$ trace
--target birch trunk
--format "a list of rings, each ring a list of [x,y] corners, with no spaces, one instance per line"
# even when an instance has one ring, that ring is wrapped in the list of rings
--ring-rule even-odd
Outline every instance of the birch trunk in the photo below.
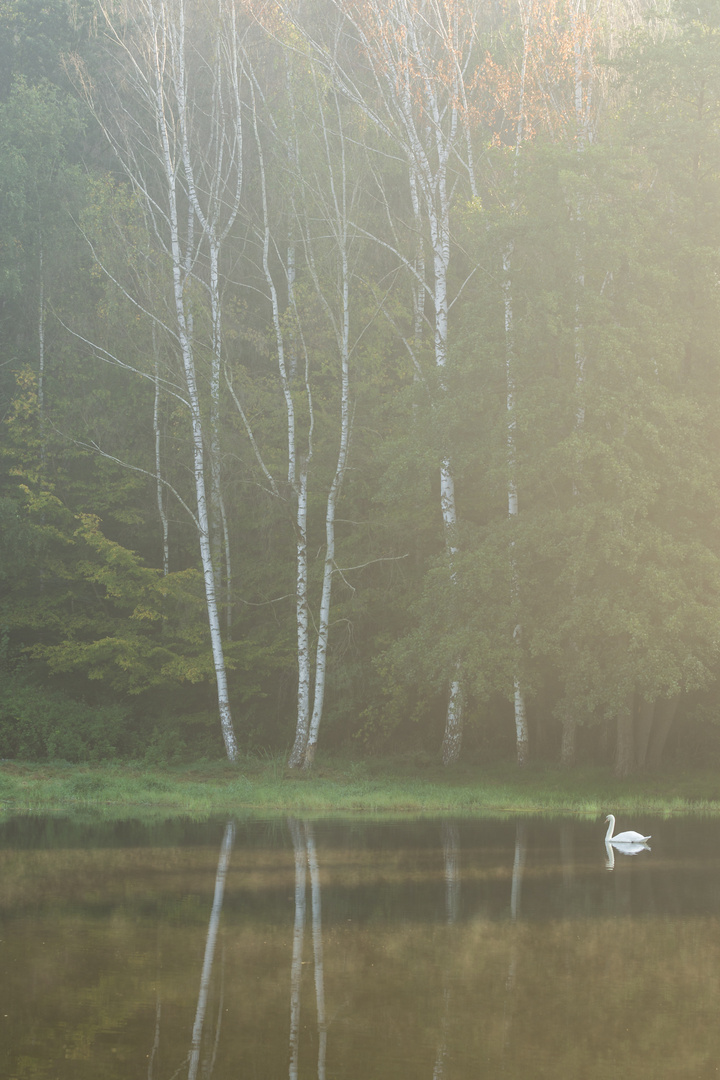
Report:
[[[574,345],[575,399],[575,416],[574,425],[576,434],[581,434],[585,421],[585,395],[584,391],[586,358],[584,344],[584,331],[582,317],[582,299],[585,287],[583,220],[582,208],[578,197],[574,204],[572,213],[579,236],[575,250],[574,291],[575,295]],[[586,14],[585,0],[579,0],[577,9],[570,7],[570,16],[573,33],[573,85],[574,89],[573,102],[575,142],[577,155],[582,155],[590,139],[590,90],[585,94],[585,72],[587,48],[579,22],[581,18],[584,22]],[[569,767],[575,764],[577,720],[573,714],[564,717],[561,750],[561,762],[563,766]],[[573,479],[573,497],[576,502],[581,498],[577,473]],[[570,663],[577,652],[575,644],[570,644]],[[578,591],[574,585],[573,595]],[[582,466],[578,461],[577,470]]]
[[[301,540],[304,563],[303,578],[298,572],[298,625],[300,670],[298,716],[295,742],[289,764],[311,768],[315,758],[325,699],[332,589],[335,570],[335,524],[338,499],[347,466],[350,436],[351,279],[350,256],[350,205],[352,194],[348,170],[344,121],[337,96],[327,105],[319,83],[315,80],[316,112],[324,155],[317,167],[323,170],[312,190],[314,205],[331,236],[332,251],[331,256],[336,268],[338,289],[330,291],[321,277],[316,256],[317,241],[311,223],[313,216],[307,204],[307,186],[302,208],[298,207],[298,226],[302,236],[308,272],[318,299],[332,328],[339,365],[340,384],[338,452],[334,472],[325,503],[325,550],[314,669],[313,712],[306,724],[310,689],[306,545],[307,473],[302,494],[305,511],[304,532],[298,527],[298,565],[300,570],[300,546]],[[332,110],[338,125],[332,133],[328,121]],[[294,158],[301,164],[298,148]],[[293,284],[295,268],[293,259]]]
[[[287,765],[309,767],[314,760],[325,695],[332,584],[335,567],[335,524],[337,501],[347,462],[350,431],[350,293],[348,181],[342,120],[336,99],[334,106],[339,128],[332,136],[316,82],[317,122],[322,148],[312,161],[305,161],[297,136],[283,137],[271,113],[259,115],[265,103],[262,87],[253,73],[251,88],[251,123],[257,149],[261,219],[256,232],[260,247],[286,423],[287,483],[294,499],[296,616],[298,680],[295,738]],[[315,422],[309,358],[303,335],[303,314],[297,307],[295,291],[297,264],[296,240],[302,244],[307,272],[336,338],[340,377],[340,410],[338,459],[326,499],[325,522],[326,542],[314,669],[311,664],[309,579],[307,542],[310,465],[313,459]],[[289,173],[293,217],[285,241],[286,258],[284,266],[271,256],[279,251],[271,211],[263,127],[271,132]],[[319,218],[323,235],[329,233],[338,267],[339,311],[334,297],[328,298],[327,287],[314,263]],[[291,75],[286,66],[287,99],[292,130],[296,119]],[[283,315],[276,277],[282,277],[288,300],[287,312]],[[255,453],[276,497],[280,490],[262,462],[254,440]],[[240,402],[236,402],[252,440],[252,436]],[[336,138],[338,165],[330,144]],[[313,213],[307,212],[306,201],[313,201]],[[298,350],[305,362],[302,376]]]
[[[190,418],[192,468],[196,510],[193,517],[198,537],[222,734],[228,759],[236,760],[237,748],[230,707],[215,574],[212,557],[206,481],[208,434],[204,417],[196,367],[192,311],[185,292],[194,272],[198,253],[194,229],[196,210],[190,191],[193,185],[191,150],[187,134],[188,109],[187,84],[188,74],[185,64],[185,9],[182,0],[170,4],[164,0],[145,0],[129,17],[133,32],[124,37],[126,26],[119,31],[106,11],[107,29],[123,73],[117,81],[114,127],[103,123],[103,129],[127,177],[143,205],[150,228],[168,264],[172,297],[172,331],[182,364],[184,399]],[[137,108],[147,127],[141,127],[133,110]]]
[[[340,440],[335,471],[327,499],[325,519],[326,545],[315,664],[315,683],[313,709],[303,763],[305,768],[310,767],[314,761],[323,710],[326,678],[332,584],[335,567],[335,521],[337,501],[346,468],[350,433],[350,340],[349,271],[345,238],[345,243],[341,256],[342,290],[342,319],[338,343],[341,361]]]
[[[307,543],[307,516],[308,482],[307,467],[303,466],[300,473],[297,491],[296,518],[296,611],[298,678],[297,709],[295,741],[288,760],[289,767],[296,767],[302,764],[309,735],[310,719],[310,699],[311,681],[309,625]]]
[[[450,258],[450,210],[458,177],[454,172],[449,183],[449,170],[458,166],[470,177],[470,194],[475,192],[468,112],[462,112],[466,99],[464,79],[477,38],[473,5],[461,7],[445,0],[436,3],[425,0],[394,0],[388,5],[375,0],[363,5],[348,5],[335,0],[334,7],[353,29],[369,67],[374,95],[371,99],[359,92],[351,66],[343,68],[337,49],[329,50],[300,24],[298,28],[338,90],[358,107],[404,158],[408,165],[410,209],[415,223],[421,217],[429,239],[433,262],[432,282],[423,281],[424,265],[417,235],[409,258],[382,237],[377,241],[395,252],[409,273],[414,296],[413,315],[415,340],[424,312],[417,298],[422,288],[433,305],[434,357],[440,396],[446,393],[448,346],[448,289]],[[454,589],[458,524],[450,447],[442,447],[440,468],[441,512],[451,585]],[[458,657],[451,675],[443,743],[443,761],[455,762],[461,750],[463,723],[461,665]],[[390,199],[385,199],[391,220]]]
[[[505,339],[506,393],[506,412],[507,416],[506,435],[508,484],[507,498],[511,537],[509,551],[510,577],[510,603],[513,622],[513,701],[517,765],[523,766],[527,763],[529,740],[525,698],[521,677],[522,655],[522,625],[519,617],[520,599],[520,584],[515,555],[515,537],[519,508],[517,479],[516,418],[516,374],[515,333],[512,288],[512,270],[513,240],[505,245],[502,256],[502,281]],[[525,91],[530,40],[532,3],[528,12],[520,5],[523,28],[523,53],[521,61],[519,102],[514,153],[513,184],[517,185],[519,159],[525,131]],[[513,201],[513,211],[517,204]]]
[[[178,3],[171,36],[172,78],[176,106],[184,179],[191,216],[188,227],[190,237],[197,222],[199,233],[195,250],[205,249],[209,269],[205,283],[210,309],[210,402],[208,422],[209,496],[208,519],[213,567],[219,593],[224,568],[228,595],[232,573],[222,494],[220,417],[222,358],[222,313],[220,263],[224,246],[239,214],[243,180],[242,84],[243,74],[234,6],[218,0],[218,16],[215,28],[214,55],[208,62],[210,105],[199,124],[195,117],[195,104],[189,95],[189,76],[186,60],[186,28],[184,3]],[[196,183],[196,174],[200,175],[202,182]],[[187,264],[188,273],[193,264],[190,260]]]
[[[45,296],[44,273],[44,256],[42,232],[39,237],[38,266],[39,281],[38,288],[38,374],[37,397],[41,431],[41,461],[44,461],[45,448],[43,431],[44,427],[45,399]]]
[[[527,763],[529,743],[525,698],[521,680],[520,670],[522,661],[522,626],[518,614],[520,602],[520,582],[516,563],[514,534],[519,511],[516,472],[516,429],[514,365],[515,361],[511,266],[512,245],[508,245],[503,256],[507,402],[508,511],[511,527],[511,536],[509,553],[510,567],[511,609],[515,623],[513,634],[513,699],[516,742],[516,762],[521,767]]]
[[[308,359],[306,354],[303,386],[308,412],[308,425],[304,453],[299,454],[297,412],[291,373],[297,366],[294,331],[292,348],[287,351],[280,299],[270,259],[272,232],[264,145],[261,138],[259,108],[262,98],[260,86],[254,79],[252,97],[252,123],[258,155],[262,220],[257,231],[262,253],[262,267],[267,289],[279,376],[285,411],[287,459],[287,483],[294,497],[296,630],[298,678],[295,739],[288,760],[289,767],[296,767],[304,763],[310,728],[310,691],[311,687],[307,533],[308,527],[308,480],[313,451],[314,418],[312,390],[310,385]],[[287,248],[289,259],[280,272],[284,275],[291,315],[298,315],[295,305],[295,279],[296,271],[295,248],[291,242]],[[280,494],[275,481],[270,478],[273,493]],[[287,154],[287,144],[283,141],[283,148]],[[266,475],[270,476],[263,464]]]
[[[234,761],[237,756],[237,746],[232,720],[228,693],[227,678],[221,634],[215,575],[212,556],[205,479],[205,445],[201,407],[191,340],[188,334],[184,295],[183,266],[181,258],[175,186],[175,173],[169,154],[167,134],[163,131],[164,158],[168,185],[169,218],[173,264],[173,290],[176,318],[191,416],[194,475],[197,525],[207,610],[218,696],[221,727],[228,759]],[[164,114],[157,118],[164,124]]]
[[[152,330],[154,364],[153,381],[154,387],[153,420],[155,460],[156,500],[162,533],[162,554],[163,576],[167,576],[169,572],[169,524],[165,504],[165,495],[162,471],[162,459],[161,448],[162,434],[160,420],[160,408],[161,392],[157,335],[157,328],[153,321]]]

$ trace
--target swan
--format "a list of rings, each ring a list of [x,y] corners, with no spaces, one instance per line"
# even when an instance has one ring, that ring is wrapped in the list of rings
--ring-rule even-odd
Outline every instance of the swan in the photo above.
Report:
[[[648,836],[643,836],[637,832],[633,831],[626,831],[613,836],[613,832],[615,825],[615,818],[613,814],[608,814],[605,820],[609,823],[605,839],[605,843],[636,844],[644,844],[652,837]]]

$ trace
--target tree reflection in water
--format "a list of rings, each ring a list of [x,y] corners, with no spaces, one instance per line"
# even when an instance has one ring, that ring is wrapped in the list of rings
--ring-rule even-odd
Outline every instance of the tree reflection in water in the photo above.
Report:
[[[509,939],[509,956],[506,980],[506,995],[504,1021],[503,1055],[511,1041],[511,1036],[516,1008],[514,996],[518,969],[518,929],[517,924],[521,914],[522,886],[527,853],[527,823],[519,819],[516,824],[514,852],[510,900],[510,916],[513,926]]]
[[[204,958],[189,1057],[188,1080],[196,1080],[198,1069],[202,1039],[217,938],[227,873],[235,836],[235,823],[228,820],[222,842],[218,864],[213,902],[206,940]],[[212,1057],[203,1072],[206,1077],[211,1077],[218,1045],[222,1012],[222,992],[221,994]]]
[[[104,831],[91,846],[80,827],[59,837],[5,836],[0,853],[0,964],[1,1076],[45,1080],[183,1080],[227,1080],[240,1074],[259,1080],[312,1079],[470,1080],[478,1075],[549,1080],[559,1074],[594,1080],[617,1074],[631,1080],[663,1080],[683,1075],[710,1080],[720,1057],[720,1038],[713,1021],[720,1004],[720,824],[717,819],[656,821],[657,845],[630,857],[613,847],[614,873],[607,873],[603,832],[594,821],[523,818],[495,822],[236,821],[141,831],[135,824]],[[642,1012],[643,1031],[628,1028],[627,1017]]]
[[[444,821],[442,825],[446,911],[446,919],[448,926],[455,924],[459,916],[460,906],[460,850],[459,831],[457,825]],[[440,1034],[433,1072],[433,1080],[439,1080],[443,1077],[448,1050],[448,1032],[451,1002],[451,992],[448,982],[448,974],[445,968],[443,982],[443,1009]]]
[[[320,873],[313,827],[311,823],[289,819],[288,823],[293,842],[295,861],[295,913],[291,975],[290,1044],[289,1080],[297,1080],[298,1073],[300,1042],[300,1004],[306,912],[306,892],[307,870],[310,878],[313,956],[315,992],[318,1032],[318,1080],[325,1080],[325,1069],[327,1034],[325,1010]]]

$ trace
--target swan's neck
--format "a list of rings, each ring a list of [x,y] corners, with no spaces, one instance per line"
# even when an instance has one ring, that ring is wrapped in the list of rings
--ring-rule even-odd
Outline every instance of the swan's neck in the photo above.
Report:
[[[615,819],[613,815],[608,815],[609,819],[607,832],[606,835],[606,841],[609,841],[611,838],[614,830],[615,824]]]

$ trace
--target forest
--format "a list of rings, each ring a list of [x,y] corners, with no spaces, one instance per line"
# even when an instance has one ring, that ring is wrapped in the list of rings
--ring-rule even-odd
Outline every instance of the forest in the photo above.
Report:
[[[309,769],[317,753],[414,756],[418,763],[503,760],[612,764],[617,774],[720,761],[720,4],[708,0],[0,0],[0,758],[30,760],[140,759],[153,763],[283,752],[290,768]]]

